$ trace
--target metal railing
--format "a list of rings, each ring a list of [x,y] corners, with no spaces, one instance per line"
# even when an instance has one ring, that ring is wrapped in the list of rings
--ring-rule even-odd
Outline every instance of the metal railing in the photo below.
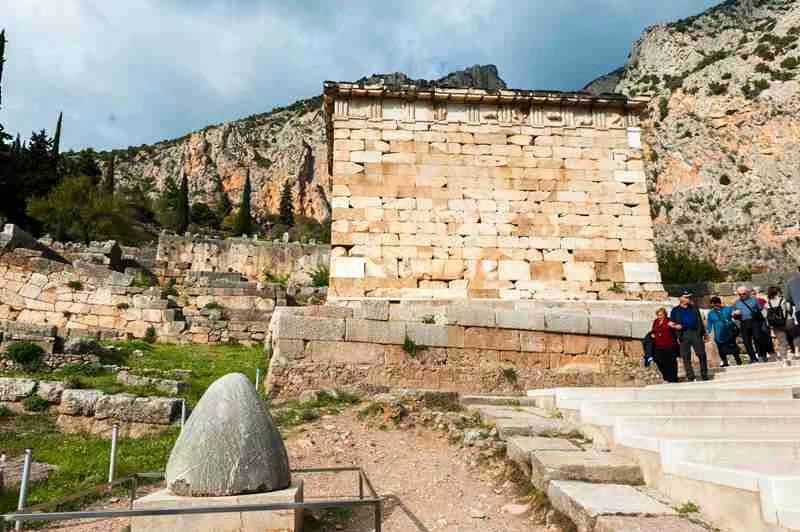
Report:
[[[333,508],[352,508],[370,505],[373,509],[375,532],[381,532],[382,512],[382,501],[361,467],[331,467],[329,468],[304,468],[291,470],[292,474],[308,474],[356,472],[358,481],[358,497],[321,498],[300,502],[280,502],[259,504],[181,508],[132,509],[141,480],[154,481],[163,480],[163,473],[140,473],[99,485],[57,501],[43,503],[0,516],[0,532],[8,531],[14,522],[18,531],[23,523],[39,521],[44,522],[91,519],[106,519],[124,517],[183,515],[284,510],[315,510]],[[47,508],[57,507],[99,493],[109,493],[125,484],[130,484],[130,494],[129,509],[49,512],[39,511]]]

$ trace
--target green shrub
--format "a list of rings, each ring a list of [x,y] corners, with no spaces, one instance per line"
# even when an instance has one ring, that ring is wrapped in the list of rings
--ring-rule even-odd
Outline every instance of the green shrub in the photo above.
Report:
[[[76,375],[72,374],[66,376],[62,379],[62,383],[66,389],[83,389],[85,386],[85,384],[81,378]]]
[[[5,405],[0,405],[0,419],[11,417],[14,413]]]
[[[157,339],[157,335],[155,327],[151,325],[146,330],[144,338],[144,341],[148,343],[155,343]]]
[[[321,265],[310,271],[311,281],[311,285],[314,287],[325,287],[329,286],[330,270],[327,265]]]
[[[406,335],[404,340],[403,347],[403,351],[413,358],[417,356],[418,352],[420,351],[420,347],[409,337]]]
[[[693,70],[693,72],[697,72],[713,64],[726,58],[730,55],[730,52],[723,50],[716,50],[705,56],[700,60]]]
[[[511,367],[503,368],[502,372],[504,377],[511,385],[516,386],[518,382],[518,374],[515,368]]]
[[[746,98],[751,99],[751,100],[757,98],[763,91],[768,89],[770,86],[769,80],[761,79],[746,83],[742,88],[742,91]]]
[[[728,84],[726,84],[715,82],[710,82],[709,87],[708,94],[716,96],[726,94],[728,90]]]
[[[214,301],[213,301],[206,303],[203,308],[207,310],[223,310],[224,308],[223,306],[218,303]]]
[[[13,343],[6,349],[6,356],[27,371],[31,371],[37,369],[43,360],[45,355],[44,350],[38,345],[29,341],[18,341]]]
[[[141,270],[135,273],[132,286],[143,288],[148,288],[154,286],[158,284],[157,278],[150,273],[143,270]]]
[[[67,287],[68,287],[72,290],[76,291],[80,291],[83,290],[83,283],[77,280],[73,280],[66,283]]]
[[[288,283],[289,278],[289,274],[280,274],[269,271],[264,271],[264,278],[267,283],[278,284],[284,286]]]
[[[719,178],[719,183],[724,186],[730,185],[731,183],[730,177],[726,174],[724,174]]]
[[[725,80],[729,80],[732,78],[732,74],[730,72],[722,74],[722,79]]]
[[[707,259],[695,256],[685,249],[670,247],[659,247],[657,250],[658,262],[663,282],[670,285],[689,284],[694,284],[712,281],[721,281],[723,277],[722,273],[714,263]]]
[[[42,412],[48,409],[50,405],[48,401],[38,395],[34,394],[25,398],[23,401],[23,407],[25,411],[32,412]]]
[[[666,97],[662,97],[659,101],[659,112],[660,120],[662,121],[668,116],[669,112],[669,102]]]
[[[772,49],[769,45],[765,43],[761,43],[755,48],[754,52],[757,56],[765,60],[770,61],[774,60],[775,56]]]
[[[131,306],[127,303],[125,302],[121,302],[116,305],[117,310],[118,309],[121,310],[125,310],[129,308]]]
[[[178,293],[176,287],[176,280],[171,278],[167,283],[161,290],[161,298],[164,299],[168,298],[170,296],[177,297]]]

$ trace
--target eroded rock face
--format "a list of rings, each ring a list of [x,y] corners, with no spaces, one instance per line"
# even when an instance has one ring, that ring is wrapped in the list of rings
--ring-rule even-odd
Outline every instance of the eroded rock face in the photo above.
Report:
[[[288,488],[290,484],[289,464],[285,446],[264,403],[247,377],[236,372],[220,378],[210,386],[198,403],[172,450],[166,469],[167,486],[175,495],[190,496],[225,496],[272,491]]]

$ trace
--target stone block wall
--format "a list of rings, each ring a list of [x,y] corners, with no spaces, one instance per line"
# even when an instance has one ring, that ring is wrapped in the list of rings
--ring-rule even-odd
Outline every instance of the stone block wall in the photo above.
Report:
[[[385,387],[410,387],[464,392],[505,393],[541,387],[582,385],[611,386],[637,385],[661,381],[656,371],[642,368],[642,338],[649,330],[658,303],[597,302],[569,303],[519,301],[515,302],[390,302],[386,300],[360,300],[319,307],[277,308],[271,321],[269,344],[272,354],[266,387],[273,396],[294,397],[304,390],[330,387],[379,389]],[[407,349],[409,340],[420,349]]]
[[[656,299],[664,296],[657,267],[637,116],[645,102],[613,96],[597,98],[579,94],[402,87],[366,87],[343,83],[326,83],[325,90],[331,160],[333,222],[330,297],[537,299]]]
[[[63,431],[97,434],[109,437],[114,424],[120,424],[121,435],[128,437],[136,437],[165,431],[180,418],[180,399],[168,397],[137,397],[127,393],[109,394],[93,389],[66,389],[62,383],[55,381],[40,381],[24,378],[0,378],[0,405],[4,405],[16,411],[22,411],[25,398],[33,395],[37,395],[51,404],[51,409],[58,413],[57,424]]]
[[[251,281],[265,281],[266,273],[287,278],[291,284],[309,284],[311,271],[321,266],[329,266],[330,246],[322,244],[317,245],[293,243],[280,243],[243,238],[213,239],[196,236],[178,236],[162,233],[159,240],[154,270],[163,282],[172,278],[179,284],[183,282],[189,272],[239,273]]]

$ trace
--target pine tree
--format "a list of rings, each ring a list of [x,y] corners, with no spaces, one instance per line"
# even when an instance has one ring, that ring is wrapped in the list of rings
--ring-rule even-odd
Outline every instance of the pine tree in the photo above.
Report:
[[[180,190],[177,199],[176,212],[177,216],[176,223],[176,231],[179,235],[185,233],[188,228],[189,222],[189,214],[188,181],[187,176],[184,174],[181,181]]]
[[[106,174],[104,178],[103,185],[104,190],[109,194],[114,195],[115,183],[114,173],[115,171],[115,157],[113,152],[109,161],[106,170]]]
[[[295,221],[294,220],[293,201],[291,183],[287,180],[284,184],[281,194],[279,209],[279,215],[282,224],[290,227],[294,226]]]
[[[62,128],[62,124],[63,112],[60,112],[58,118],[55,133],[53,138],[52,153],[54,159],[58,159],[57,158],[60,152],[60,140]]]
[[[233,229],[234,236],[238,236],[252,233],[252,223],[250,201],[251,203],[251,186],[249,174],[248,174],[245,181],[241,203],[237,215]]]

